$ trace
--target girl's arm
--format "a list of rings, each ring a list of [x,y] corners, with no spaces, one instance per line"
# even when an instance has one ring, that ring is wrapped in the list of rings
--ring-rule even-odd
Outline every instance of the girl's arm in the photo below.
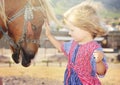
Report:
[[[99,61],[101,62],[96,62],[96,70],[98,75],[105,75],[106,71],[106,67],[103,61]]]
[[[51,34],[49,25],[47,25],[49,24],[45,22],[46,31],[46,35],[50,42],[61,52],[62,52],[61,45],[62,43],[54,38],[55,37]]]
[[[104,54],[100,51],[96,51],[95,50],[94,55],[96,62],[96,71],[98,75],[105,75],[106,71],[106,66],[104,62],[102,60],[104,56]]]

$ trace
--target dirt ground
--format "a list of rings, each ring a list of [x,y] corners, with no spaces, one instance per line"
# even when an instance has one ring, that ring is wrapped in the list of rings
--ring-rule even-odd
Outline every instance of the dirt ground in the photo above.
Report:
[[[23,67],[22,66],[18,64],[19,65],[12,65],[12,67],[8,67],[7,65],[2,66],[1,64],[0,69],[0,77],[2,77],[2,82],[3,80],[4,85],[63,85],[63,77],[65,69],[65,65],[64,65],[61,67],[59,67],[59,64],[54,64],[56,65],[50,64],[48,68],[45,64],[40,65],[42,64],[36,64],[35,66],[31,65],[31,66],[27,68]],[[117,64],[109,63],[109,68],[105,77],[104,78],[100,78],[100,80],[102,83],[102,85],[120,85],[119,83],[120,81],[120,73],[119,75],[120,69],[120,64]]]

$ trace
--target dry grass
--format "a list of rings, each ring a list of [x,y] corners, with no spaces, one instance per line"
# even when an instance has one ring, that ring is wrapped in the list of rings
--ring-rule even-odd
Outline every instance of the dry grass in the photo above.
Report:
[[[47,67],[45,65],[41,65],[31,66],[27,68],[23,67],[20,65],[15,65],[11,67],[10,68],[6,66],[3,67],[2,65],[0,68],[0,75],[1,77],[12,76],[28,76],[36,78],[42,78],[55,80],[63,82],[63,78],[65,69],[65,66],[60,67],[56,65],[55,66],[51,66]],[[109,64],[109,68],[107,73],[105,77],[100,79],[102,83],[102,85],[119,85],[120,79],[120,72],[119,74],[120,70],[120,64]]]
[[[63,81],[63,77],[64,73],[63,75],[65,68],[65,67],[51,66],[48,67],[44,65],[44,66],[39,65],[27,67],[28,68],[23,67],[19,65],[16,65],[9,68],[10,67],[0,67],[0,75],[1,77],[12,76],[28,76],[38,78],[43,78],[52,79],[56,80]]]
[[[106,75],[105,76],[105,77],[100,79],[103,85],[120,85],[120,72],[119,74],[120,70],[120,64],[108,64],[109,66],[109,68]]]

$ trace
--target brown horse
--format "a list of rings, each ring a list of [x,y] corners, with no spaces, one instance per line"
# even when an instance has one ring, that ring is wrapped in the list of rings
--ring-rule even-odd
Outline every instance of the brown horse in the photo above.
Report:
[[[19,63],[21,59],[22,60],[21,62],[24,67],[28,67],[30,65],[31,61],[35,56],[39,47],[39,45],[40,41],[39,41],[42,28],[43,24],[44,24],[44,20],[48,21],[48,23],[50,19],[57,21],[53,12],[51,9],[51,6],[48,0],[0,0],[0,39],[3,36],[5,36],[6,40],[8,41],[13,52],[12,57],[15,62],[15,63]]]

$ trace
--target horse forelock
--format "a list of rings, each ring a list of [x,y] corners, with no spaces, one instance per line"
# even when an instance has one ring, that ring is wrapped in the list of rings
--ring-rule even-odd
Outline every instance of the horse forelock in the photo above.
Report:
[[[4,0],[0,0],[0,16],[2,20],[3,21],[5,26],[6,26],[7,17],[5,13],[5,1]]]
[[[52,20],[59,25],[60,25],[60,24],[57,18],[56,17],[55,13],[51,4],[49,3],[51,3],[50,0],[29,0],[29,2],[33,5],[35,5],[37,3],[39,6],[40,7],[44,10],[43,11],[44,15],[43,13],[45,20],[46,18],[48,22],[52,21]]]

